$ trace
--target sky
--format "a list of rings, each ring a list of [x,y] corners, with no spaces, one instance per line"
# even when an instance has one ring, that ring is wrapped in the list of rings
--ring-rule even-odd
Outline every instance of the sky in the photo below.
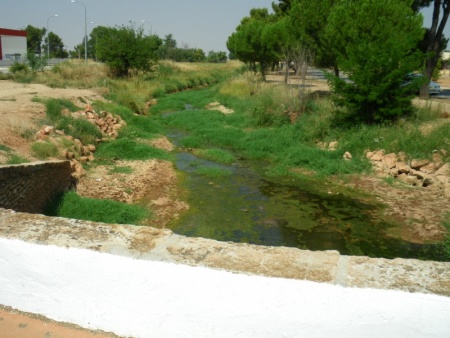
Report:
[[[77,3],[73,3],[69,0],[0,0],[0,28],[22,29],[28,25],[41,28],[47,28],[59,36],[68,50],[73,50],[75,45],[82,43],[84,34],[85,16],[84,6],[87,14],[86,18],[88,35],[95,25],[106,26],[117,26],[128,25],[132,22],[138,26],[142,25],[147,34],[153,33],[162,38],[171,33],[177,42],[178,47],[201,48],[207,53],[212,50],[228,52],[226,45],[227,38],[232,34],[242,18],[249,15],[251,8],[268,8],[271,12],[271,3],[278,0],[125,0],[82,0]],[[428,8],[424,13],[425,19],[424,24],[427,28],[430,24],[432,11]],[[450,36],[450,23],[446,29],[446,36]],[[59,17],[51,17],[57,13]]]
[[[28,25],[41,28],[49,26],[49,31],[53,32],[59,36],[68,50],[73,50],[74,46],[83,42],[85,17],[83,4],[86,8],[88,36],[95,25],[106,26],[117,26],[128,25],[132,22],[139,26],[142,25],[147,34],[153,33],[162,38],[171,33],[177,42],[178,47],[201,48],[207,53],[212,50],[228,52],[226,45],[227,38],[232,34],[242,18],[249,15],[251,8],[271,8],[272,0],[122,0],[81,0],[81,4],[73,3],[69,0],[0,0],[0,28],[17,29],[22,29]],[[51,17],[57,13],[59,17]]]

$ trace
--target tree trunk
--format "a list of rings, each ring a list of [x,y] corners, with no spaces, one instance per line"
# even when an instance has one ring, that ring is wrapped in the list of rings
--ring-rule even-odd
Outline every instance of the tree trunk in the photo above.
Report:
[[[337,63],[335,63],[333,67],[334,69],[335,76],[339,78],[340,73]]]
[[[429,80],[420,88],[420,98],[425,99],[429,99],[429,83],[440,56],[441,50],[441,42],[443,37],[443,33],[450,11],[450,0],[435,0],[434,5],[432,23],[427,39],[427,48],[425,66],[423,75]],[[443,11],[441,16],[440,10],[441,5]],[[440,17],[441,17],[441,21],[439,22]]]

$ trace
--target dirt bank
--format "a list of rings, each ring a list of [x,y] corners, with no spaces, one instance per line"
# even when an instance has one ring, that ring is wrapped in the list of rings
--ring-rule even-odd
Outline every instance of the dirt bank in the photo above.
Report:
[[[189,207],[182,201],[177,185],[177,175],[172,164],[166,161],[150,160],[151,161],[116,162],[114,166],[129,166],[133,171],[129,174],[111,172],[113,166],[98,166],[89,170],[79,183],[78,191],[81,196],[112,199],[128,203],[141,203],[151,206],[156,216],[145,224],[163,228]],[[388,184],[382,177],[372,176],[357,176],[345,182],[356,189],[371,193],[381,202],[387,205],[385,212],[391,218],[399,222],[400,226],[390,234],[417,243],[431,242],[442,239],[445,231],[441,224],[444,213],[450,212],[450,198],[437,194],[434,189],[423,187],[409,187],[399,184]],[[0,144],[8,146],[18,154],[31,160],[30,144],[34,141],[33,134],[28,131],[38,131],[37,125],[45,116],[44,105],[31,101],[35,97],[67,98],[81,106],[96,99],[102,99],[99,94],[90,90],[68,89],[54,89],[38,84],[20,84],[9,81],[0,81]],[[312,91],[324,92],[328,89],[324,81],[310,81]],[[170,151],[174,148],[166,138],[162,137],[154,141],[156,146]],[[442,80],[442,87],[450,88],[450,77]],[[447,103],[441,100],[433,100],[434,104],[440,104],[445,111]],[[270,76],[269,81],[280,81],[282,77]],[[0,163],[5,162],[6,157],[0,153]],[[440,122],[447,123],[450,119],[445,119]]]

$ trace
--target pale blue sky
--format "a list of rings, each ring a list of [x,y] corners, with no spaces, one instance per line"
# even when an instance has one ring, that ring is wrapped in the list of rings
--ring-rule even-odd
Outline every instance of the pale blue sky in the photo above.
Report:
[[[171,33],[181,48],[185,43],[191,48],[200,48],[207,52],[211,50],[228,52],[226,48],[226,39],[232,34],[242,18],[248,15],[251,8],[268,8],[271,12],[271,3],[276,0],[131,0],[80,0],[87,8],[87,22],[95,22],[87,25],[88,33],[93,29],[95,24],[105,26],[128,25],[131,21],[140,26],[144,19],[144,28],[147,33],[153,32],[162,38]],[[84,9],[82,5],[65,0],[0,0],[0,28],[22,29],[29,24],[36,27],[46,27],[49,22],[49,30],[55,33],[61,37],[66,48],[70,50],[77,44],[81,43],[84,35]],[[425,13],[425,26],[429,26],[432,12],[428,9]],[[450,30],[447,26],[446,36],[450,36]],[[48,20],[54,13],[59,15]]]

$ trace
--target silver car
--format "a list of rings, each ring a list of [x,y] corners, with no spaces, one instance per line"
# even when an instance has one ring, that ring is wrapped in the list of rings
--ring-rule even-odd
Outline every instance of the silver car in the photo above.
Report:
[[[429,92],[430,96],[432,94],[436,95],[440,93],[441,89],[439,84],[433,81],[430,81],[429,88]],[[408,74],[408,75],[404,84],[402,85],[406,86],[410,84],[415,80],[421,78],[423,78],[423,74],[413,73],[412,74]]]

